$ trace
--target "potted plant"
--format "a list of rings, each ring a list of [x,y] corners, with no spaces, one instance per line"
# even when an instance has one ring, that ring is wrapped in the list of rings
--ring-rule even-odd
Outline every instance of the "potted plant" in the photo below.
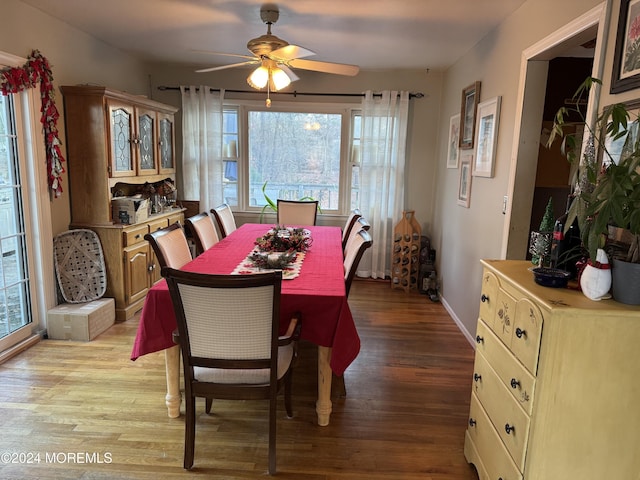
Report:
[[[262,223],[264,215],[267,210],[271,210],[276,214],[278,209],[277,206],[277,202],[270,198],[266,192],[267,185],[267,181],[265,181],[262,187],[262,192],[266,202],[261,211],[260,218],[260,222]],[[308,200],[312,201],[315,199],[309,196],[306,196],[298,199],[302,201]],[[323,212],[318,204],[318,212],[321,213]]]
[[[562,150],[570,162],[579,162],[573,200],[569,209],[566,224],[571,225],[577,219],[582,241],[589,254],[590,261],[594,266],[602,262],[602,250],[606,249],[613,260],[613,297],[625,303],[640,303],[640,296],[635,300],[622,293],[622,286],[617,278],[625,269],[628,263],[639,269],[637,277],[640,281],[640,256],[639,252],[640,228],[640,136],[638,132],[639,119],[630,113],[625,105],[620,103],[608,106],[601,111],[593,125],[584,122],[589,136],[582,157],[580,153],[582,145],[577,134],[564,134],[568,119],[577,116],[584,121],[584,115],[579,108],[593,84],[601,84],[600,80],[588,77],[579,88],[573,98],[575,107],[563,107],[557,112],[548,144],[549,146],[559,137],[563,138]],[[625,235],[611,236],[610,231],[620,229],[626,232],[627,242],[619,242]],[[615,144],[622,145],[620,153],[614,155],[611,146]],[[623,283],[629,286],[630,278],[625,276]],[[640,284],[633,289],[640,294]]]

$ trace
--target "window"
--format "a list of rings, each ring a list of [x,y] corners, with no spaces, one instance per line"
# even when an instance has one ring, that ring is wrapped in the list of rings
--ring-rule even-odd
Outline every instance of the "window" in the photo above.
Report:
[[[274,201],[278,198],[296,200],[308,197],[318,200],[323,213],[346,213],[357,201],[358,179],[353,176],[352,171],[357,174],[357,167],[352,166],[357,157],[353,154],[352,137],[359,127],[353,128],[354,121],[359,122],[348,106],[339,104],[321,105],[297,103],[293,106],[274,105],[269,109],[252,104],[226,105],[224,111],[223,153],[224,161],[224,193],[225,201],[241,210],[258,211],[267,203],[262,190]]]

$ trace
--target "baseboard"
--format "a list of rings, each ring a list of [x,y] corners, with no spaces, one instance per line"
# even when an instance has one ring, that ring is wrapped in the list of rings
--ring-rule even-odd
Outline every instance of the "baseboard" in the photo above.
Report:
[[[469,332],[461,320],[457,316],[454,311],[447,302],[445,298],[441,297],[440,300],[444,307],[465,337],[469,342],[474,349],[476,345],[474,336]]]
[[[38,334],[33,334],[19,343],[12,347],[0,353],[0,364],[1,364],[25,350],[29,348],[37,343],[41,340],[41,336]]]

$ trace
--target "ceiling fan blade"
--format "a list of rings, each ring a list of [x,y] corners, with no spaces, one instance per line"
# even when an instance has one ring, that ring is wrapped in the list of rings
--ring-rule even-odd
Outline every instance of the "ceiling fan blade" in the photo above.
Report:
[[[208,55],[225,56],[242,58],[249,59],[253,59],[257,57],[250,55],[239,54],[227,53],[218,52],[203,50],[192,50],[193,52],[206,54]]]
[[[255,59],[244,62],[232,64],[213,67],[196,70],[197,73],[202,73],[216,71],[221,70],[238,67],[246,65],[251,65],[259,63],[259,60]]]
[[[297,59],[293,59],[287,63],[290,67],[313,71],[350,76],[354,76],[358,74],[359,70],[359,66],[353,65],[325,62]]]
[[[299,80],[299,78],[289,67],[284,64],[278,64],[278,67],[284,71],[287,75],[290,78],[291,82]]]
[[[280,48],[269,53],[269,57],[275,60],[282,60],[286,61],[294,59],[302,58],[310,56],[315,55],[315,52],[309,50],[299,46],[291,44]]]

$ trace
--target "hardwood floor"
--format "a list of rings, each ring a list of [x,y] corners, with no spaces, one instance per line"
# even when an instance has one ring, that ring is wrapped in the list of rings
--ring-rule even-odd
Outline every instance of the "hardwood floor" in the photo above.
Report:
[[[45,340],[0,366],[0,479],[184,479],[193,478],[248,479],[267,476],[267,403],[259,401],[244,402],[214,401],[211,415],[204,414],[204,401],[198,404],[195,462],[193,471],[183,471],[184,418],[169,419],[164,402],[165,389],[164,354],[151,354],[132,362],[129,358],[138,322],[138,317],[115,325],[90,343]],[[474,351],[440,303],[433,303],[424,296],[391,289],[388,283],[376,281],[354,281],[349,300],[361,339],[361,353],[345,374],[347,398],[334,397],[330,426],[320,428],[316,423],[316,347],[303,341],[294,381],[294,418],[286,419],[283,402],[279,401],[277,477],[304,480],[476,480],[475,470],[464,459],[463,446],[470,396]],[[8,460],[34,461],[30,464],[7,463],[6,453],[16,454]]]

